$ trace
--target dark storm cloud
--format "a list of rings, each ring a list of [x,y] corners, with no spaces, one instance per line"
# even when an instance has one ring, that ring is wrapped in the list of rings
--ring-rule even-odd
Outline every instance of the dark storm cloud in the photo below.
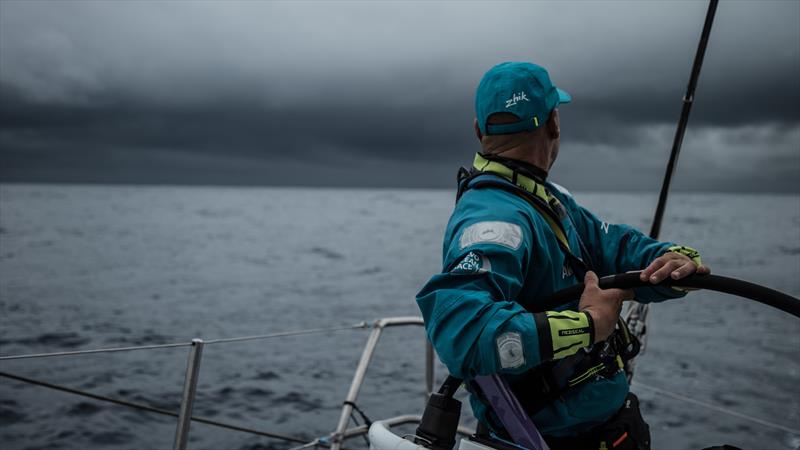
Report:
[[[0,174],[4,180],[55,180],[330,184],[449,185],[452,176],[440,179],[446,168],[462,163],[475,148],[472,126],[472,92],[483,71],[501,60],[533,60],[548,66],[555,81],[574,95],[575,103],[562,107],[563,154],[558,171],[569,181],[609,188],[640,188],[663,167],[705,11],[704,3],[493,3],[489,4],[317,3],[155,3],[3,2],[0,6]],[[738,169],[708,157],[723,151],[723,159],[742,158],[754,152],[740,144],[748,136],[758,136],[764,180],[774,188],[796,190],[783,172],[800,169],[800,152],[795,153],[800,125],[800,32],[798,3],[727,3],[721,5],[702,75],[684,154],[699,146],[703,156],[696,161],[739,177]],[[597,169],[612,169],[622,163],[632,165],[626,183],[596,175]],[[401,170],[413,176],[365,174]],[[692,187],[727,188],[722,181]]]

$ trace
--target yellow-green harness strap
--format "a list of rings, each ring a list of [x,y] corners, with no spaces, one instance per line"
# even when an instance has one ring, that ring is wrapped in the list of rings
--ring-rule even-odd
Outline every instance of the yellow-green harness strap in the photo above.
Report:
[[[520,174],[505,166],[497,162],[486,159],[480,153],[476,153],[473,164],[474,168],[480,172],[491,173],[501,176],[525,191],[540,199],[546,204],[560,204],[559,200],[548,193],[544,185],[538,183],[533,179]],[[552,212],[545,210],[543,206],[531,201],[524,197],[537,211],[547,222],[561,244],[565,247],[567,251],[570,251],[569,241],[563,231],[562,227],[551,216]]]

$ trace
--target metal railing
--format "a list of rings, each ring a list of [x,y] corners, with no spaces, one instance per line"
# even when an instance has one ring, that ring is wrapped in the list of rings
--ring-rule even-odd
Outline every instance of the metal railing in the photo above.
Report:
[[[412,317],[399,317],[379,319],[374,323],[358,364],[341,412],[339,421],[335,431],[331,436],[331,450],[340,450],[355,403],[369,365],[378,342],[384,329],[389,327],[415,325],[424,326],[423,318],[411,316]],[[433,350],[430,343],[426,338],[426,367],[425,371],[426,389],[426,398],[432,392],[434,375]]]
[[[203,351],[206,345],[237,342],[347,330],[372,328],[352,380],[348,393],[343,403],[341,414],[335,431],[325,437],[318,438],[295,449],[322,446],[327,446],[335,450],[341,450],[343,441],[353,437],[365,435],[368,431],[368,424],[358,425],[352,428],[348,427],[358,395],[382,332],[386,327],[411,326],[424,326],[422,317],[409,316],[377,319],[371,327],[365,322],[337,327],[319,328],[240,337],[205,340],[197,338],[189,342],[184,342],[150,345],[80,350],[45,353],[0,356],[0,361],[93,354],[180,347],[190,347],[173,445],[173,450],[185,450],[187,446],[191,421],[197,421],[239,431],[247,432],[299,442],[303,441],[272,433],[257,431],[192,416],[194,402],[196,397]],[[121,405],[175,416],[175,413],[102,396],[9,374],[0,373],[7,378],[30,383]],[[425,338],[425,372],[426,398],[433,391],[434,375],[434,350]],[[384,420],[388,426],[419,422],[421,417],[417,415],[402,415]]]
[[[191,421],[302,445],[292,448],[296,450],[320,446],[343,450],[342,443],[351,438],[366,435],[369,430],[369,423],[347,428],[354,406],[379,340],[385,328],[401,326],[423,326],[421,317],[380,318],[370,326],[365,322],[344,326],[310,329],[251,336],[207,340],[195,339],[189,342],[44,353],[0,356],[0,361],[143,350],[180,347],[190,347],[179,413],[148,405],[117,399],[4,372],[0,372],[0,376],[20,382],[36,385],[119,405],[177,418],[177,422],[173,450],[184,450],[187,445]],[[303,439],[192,415],[204,346],[208,345],[302,335],[367,328],[371,329],[348,392],[335,431],[326,436],[307,442]],[[636,386],[676,399],[791,434],[800,435],[800,430],[753,417],[665,390],[635,382]],[[434,350],[426,338],[425,371],[426,399],[433,389],[434,377]],[[421,415],[401,415],[380,421],[389,427],[420,422]],[[471,434],[472,430],[459,425],[458,432],[463,435]]]
[[[181,403],[173,448],[175,450],[185,450],[188,442],[188,437],[193,407],[196,395],[198,378],[204,343],[202,339],[193,339],[192,346],[189,355]]]

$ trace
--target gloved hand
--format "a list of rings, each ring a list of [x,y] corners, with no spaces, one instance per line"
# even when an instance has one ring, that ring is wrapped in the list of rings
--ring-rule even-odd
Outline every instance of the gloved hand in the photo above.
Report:
[[[591,271],[587,271],[584,281],[584,288],[579,305],[579,310],[587,313],[591,315],[594,326],[595,342],[604,341],[610,336],[614,329],[620,314],[622,303],[625,300],[629,300],[634,298],[634,294],[632,290],[613,289],[600,289],[597,275]]]

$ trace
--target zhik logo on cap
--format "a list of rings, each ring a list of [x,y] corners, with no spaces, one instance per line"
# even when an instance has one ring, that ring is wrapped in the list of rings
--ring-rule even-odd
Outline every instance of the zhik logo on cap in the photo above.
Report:
[[[546,123],[553,109],[562,103],[567,103],[571,101],[570,95],[553,85],[546,70],[542,67],[531,63],[521,62],[505,62],[491,68],[483,77],[476,91],[475,107],[479,128],[484,135],[517,133],[523,131],[531,131]],[[494,113],[509,112],[520,118],[518,122],[506,124],[488,124],[489,117]]]
[[[524,91],[523,92],[515,93],[510,99],[506,100],[506,108],[510,108],[510,107],[515,105],[520,101],[530,101],[527,97]]]

